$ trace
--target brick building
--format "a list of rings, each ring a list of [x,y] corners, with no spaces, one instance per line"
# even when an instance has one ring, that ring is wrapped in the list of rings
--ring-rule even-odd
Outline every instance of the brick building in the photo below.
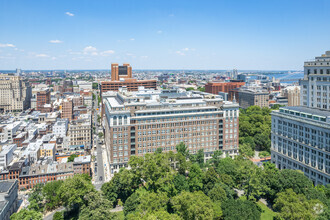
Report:
[[[43,112],[45,104],[50,104],[51,99],[50,98],[50,90],[47,88],[43,89],[41,89],[41,90],[37,92],[37,96],[36,97],[37,101],[36,106],[36,110],[39,111]]]
[[[155,80],[141,80],[133,79],[132,76],[132,67],[128,64],[123,64],[123,66],[119,66],[118,64],[112,64],[111,67],[111,81],[105,81],[101,82],[101,93],[109,91],[118,91],[120,87],[125,87],[130,91],[137,91],[138,87],[142,86],[149,89],[156,89],[157,85],[157,81]]]
[[[132,92],[128,93],[124,88],[119,92],[115,92],[104,94],[105,116],[105,138],[106,146],[110,154],[110,167],[112,173],[117,172],[121,167],[126,166],[130,156],[133,155],[142,156],[147,153],[155,152],[157,148],[162,148],[163,151],[176,151],[175,146],[183,141],[191,153],[195,154],[199,149],[203,149],[206,159],[210,158],[212,153],[217,150],[222,150],[225,155],[233,156],[238,154],[238,127],[239,109],[237,103],[224,101],[218,96],[207,93],[195,91],[191,95],[185,92],[180,93],[176,91],[172,93],[168,91],[164,95],[163,91],[142,89],[137,92]]]
[[[68,98],[67,98],[63,100],[62,105],[62,109],[61,118],[63,119],[67,119],[72,120],[73,116],[73,103],[72,99]]]
[[[210,82],[205,85],[205,92],[214,94],[218,95],[220,93],[218,92],[223,92],[228,93],[228,100],[231,101],[233,100],[234,94],[236,99],[238,98],[236,92],[235,88],[239,88],[245,85],[245,82],[244,82],[240,80],[232,80],[229,82]]]

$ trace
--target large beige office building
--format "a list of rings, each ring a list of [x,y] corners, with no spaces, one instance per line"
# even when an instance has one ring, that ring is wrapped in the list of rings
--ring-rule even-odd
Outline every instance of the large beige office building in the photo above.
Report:
[[[300,106],[300,86],[289,86],[281,90],[281,95],[287,98],[288,100],[288,106]]]
[[[0,74],[0,112],[8,112],[21,111],[29,108],[30,106],[30,102],[32,94],[31,88],[28,83],[22,80],[21,77],[12,75],[4,74]]]
[[[196,154],[198,150],[203,149],[206,159],[210,158],[211,154],[216,150],[222,150],[225,155],[233,156],[238,154],[238,139],[239,107],[237,103],[229,102],[222,100],[220,96],[196,91],[191,92],[172,90],[157,90],[145,89],[140,87],[138,91],[132,92],[128,92],[126,88],[121,88],[119,92],[114,92],[110,91],[102,94],[105,108],[105,115],[104,119],[105,129],[105,138],[106,146],[110,155],[110,166],[112,174],[118,171],[121,167],[126,166],[129,159],[132,155],[142,156],[147,153],[155,152],[157,148],[162,148],[163,152],[172,151],[176,151],[175,147],[181,142],[185,143],[191,153]]]
[[[91,139],[92,131],[91,126],[92,128],[91,121],[91,115],[89,114],[81,114],[78,119],[70,122],[68,128],[68,134],[70,142],[70,150],[74,151],[79,150],[85,150],[90,149],[91,145]]]
[[[238,91],[239,97],[239,105],[240,107],[245,109],[251,106],[255,105],[261,107],[269,107],[269,94],[267,91],[263,91],[247,89],[241,89]]]

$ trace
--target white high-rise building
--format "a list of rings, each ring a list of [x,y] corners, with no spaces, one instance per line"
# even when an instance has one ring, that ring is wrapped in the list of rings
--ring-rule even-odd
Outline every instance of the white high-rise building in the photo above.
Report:
[[[326,51],[326,53],[321,56],[315,58],[315,60],[305,62],[304,67],[304,79],[300,81],[301,89],[302,93],[301,98],[301,105],[307,107],[323,109],[330,110],[330,77],[330,51]]]
[[[272,111],[272,148],[271,146],[272,161],[280,169],[299,169],[316,184],[330,184],[330,51],[327,51],[324,55],[317,57],[312,61],[305,62],[304,79],[300,81],[301,89],[301,106],[291,107],[284,107],[277,111]]]

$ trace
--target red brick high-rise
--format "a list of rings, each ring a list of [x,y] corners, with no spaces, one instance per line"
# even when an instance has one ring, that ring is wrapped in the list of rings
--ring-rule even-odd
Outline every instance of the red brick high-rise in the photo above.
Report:
[[[234,94],[236,95],[234,96],[238,96],[235,93],[235,89],[238,88],[239,88],[245,85],[245,82],[244,82],[237,80],[233,80],[229,82],[210,82],[205,85],[205,92],[215,94],[217,95],[219,92],[223,92],[228,93],[228,100],[231,101],[233,100]],[[239,97],[236,97],[236,100],[237,98]]]
[[[111,81],[105,81],[101,82],[101,93],[109,91],[118,91],[120,87],[127,87],[128,92],[129,91],[137,91],[139,86],[143,86],[148,89],[156,89],[157,84],[157,80],[139,80],[132,78],[132,67],[128,64],[126,63],[122,65],[124,66],[120,66],[116,63],[112,63],[114,64],[111,64]]]
[[[36,109],[38,111],[43,111],[45,103],[46,104],[50,104],[50,99],[51,101],[50,94],[50,90],[47,88],[37,92],[37,95],[36,100],[37,98]]]

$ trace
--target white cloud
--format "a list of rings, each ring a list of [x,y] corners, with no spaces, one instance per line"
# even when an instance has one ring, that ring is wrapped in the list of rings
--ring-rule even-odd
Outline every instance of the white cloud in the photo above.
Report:
[[[83,49],[83,54],[88,55],[88,54],[91,55],[95,55],[93,56],[97,55],[97,49],[95,47],[91,46],[88,46]]]
[[[185,54],[185,53],[181,51],[177,51],[174,53],[180,54],[178,55],[184,56]]]
[[[0,47],[4,47],[2,48],[7,47],[15,48],[16,46],[12,44],[7,44],[9,43],[5,44],[1,44],[0,42]]]
[[[43,58],[49,57],[49,55],[45,54],[37,54],[34,56],[38,57]]]
[[[136,39],[132,38],[129,40],[133,41]]]
[[[174,14],[170,14],[169,17],[174,17]]]
[[[142,59],[147,59],[149,57],[147,56],[141,56]]]
[[[54,60],[58,59],[55,57],[50,58],[53,60]]]
[[[50,40],[49,43],[55,43],[53,44],[63,43],[63,41],[57,40]]]
[[[69,16],[74,16],[74,14],[69,12],[64,13]]]
[[[103,56],[107,56],[115,53],[115,51],[113,50],[108,50],[101,52],[102,57]]]
[[[158,34],[162,34],[164,32],[162,30],[158,30],[157,33]]]
[[[82,54],[86,55],[95,56],[108,56],[114,54],[115,52],[114,50],[98,51],[95,47],[91,46],[88,46],[83,49]],[[71,54],[79,54],[79,51],[78,53],[76,52],[68,52]]]

